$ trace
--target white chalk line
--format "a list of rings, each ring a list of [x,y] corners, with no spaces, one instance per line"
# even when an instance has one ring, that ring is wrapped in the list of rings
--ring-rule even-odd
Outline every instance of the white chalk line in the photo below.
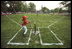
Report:
[[[15,37],[22,28],[11,38],[7,44],[18,45],[29,45],[29,43],[31,35],[31,31],[30,30],[30,35],[28,41],[28,43],[15,43],[11,42]],[[7,17],[13,22],[20,26],[21,28],[22,26],[21,25],[12,19],[7,16],[5,17]]]
[[[31,39],[32,29],[31,29],[28,41],[28,45]]]
[[[31,29],[28,41],[28,43],[15,43],[9,42],[19,33],[16,33],[13,37],[8,43],[8,44],[15,45],[29,45],[29,42],[31,38],[30,38],[32,33],[32,29]],[[43,43],[42,40],[41,35],[39,30],[39,26],[38,28],[40,40],[41,45],[63,45],[62,41],[61,43]],[[59,41],[58,37],[54,36],[58,39]],[[55,35],[54,32],[53,34]]]
[[[29,36],[28,41],[27,43],[21,43],[11,42],[16,36],[20,30],[11,38],[7,44],[16,45],[29,45],[30,40],[31,38],[32,30],[31,28]]]
[[[31,34],[32,30],[31,29],[29,37],[28,42],[29,43],[15,43],[11,42],[18,33],[20,30],[12,37],[12,40],[11,38],[7,44],[16,45],[29,45],[30,38],[32,33]],[[22,27],[22,26],[12,19],[7,16],[11,21],[15,23],[21,27]],[[31,26],[30,28],[32,28]]]
[[[8,44],[12,41],[22,28],[11,38],[7,44]]]
[[[62,42],[56,35],[50,28],[50,26],[51,26],[58,22],[65,17],[62,17],[62,18],[57,21],[56,21],[48,26],[48,29],[52,32],[50,33],[54,33],[53,34],[60,43],[62,43]]]
[[[63,45],[63,43],[42,43],[42,45]]]
[[[48,26],[48,28],[58,22],[62,19],[65,17],[63,17],[59,19],[53,23]]]
[[[12,19],[10,17],[6,16],[8,18],[13,22],[20,26],[21,28],[22,26],[21,25]]]
[[[8,44],[15,45],[29,45],[29,43],[15,43],[17,42],[13,43],[15,42],[11,42]]]
[[[62,43],[62,42],[56,35],[50,28],[48,29],[52,32],[50,33],[54,33],[53,34],[56,38],[58,41]]]
[[[42,44],[42,38],[40,33],[39,26],[38,28],[40,40],[41,46]]]
[[[40,32],[39,33],[40,41],[41,45],[63,45],[63,44],[60,39],[56,36],[55,36],[58,41],[60,41],[60,43],[44,43],[42,40],[42,38]],[[38,29],[39,31],[39,28]],[[53,33],[52,32],[52,34],[53,34]]]
[[[13,37],[8,43],[8,44],[15,45],[29,45],[29,42],[31,38],[32,30],[33,29],[31,29],[28,41],[28,43],[21,43],[9,42],[12,40],[13,40],[14,37],[19,33],[15,33],[17,34],[13,36]],[[63,43],[43,43],[42,40],[41,35],[39,30],[39,26],[38,28],[40,40],[41,45],[63,45]]]
[[[11,44],[11,42],[15,37],[22,28],[11,38],[7,44]],[[15,23],[21,27],[22,27],[22,26],[12,19],[7,16],[6,17],[10,18],[8,19]]]
[[[40,41],[41,45],[63,45],[62,41],[56,36],[56,35],[49,27],[53,25],[59,21],[55,21],[55,22],[51,24],[47,27],[46,26],[45,28],[48,28],[51,32],[56,38],[60,43],[43,43],[42,40],[40,32],[39,33]],[[39,31],[39,28],[42,28],[40,27],[38,27],[38,29]],[[64,18],[63,16],[62,20]],[[44,27],[42,27],[43,29]],[[60,20],[61,20],[61,19],[60,18]]]
[[[22,26],[14,20],[7,16],[5,17],[7,17],[13,22],[20,26],[21,28]],[[28,27],[31,28],[33,27]]]
[[[10,41],[7,44],[12,44],[12,45],[15,45],[16,44],[16,45],[29,45],[29,41],[30,41],[31,33],[30,33],[30,36],[29,36],[28,43],[10,43],[11,40],[19,33],[17,32]],[[42,45],[50,45],[55,43],[52,43],[50,44],[50,43],[42,43],[42,39],[40,33],[39,33],[40,41]],[[19,24],[8,17],[9,19],[19,25]],[[48,29],[50,26],[53,25],[54,23],[48,26]],[[58,38],[55,36],[60,42],[62,41],[58,39]],[[53,31],[51,31],[55,35],[53,32]],[[57,43],[56,45],[58,45]],[[30,31],[30,32],[32,32]],[[55,22],[56,23],[56,22]]]

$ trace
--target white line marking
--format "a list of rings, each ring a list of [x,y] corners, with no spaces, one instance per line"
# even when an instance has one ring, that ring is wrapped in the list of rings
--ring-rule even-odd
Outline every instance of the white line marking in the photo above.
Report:
[[[42,44],[42,40],[40,32],[39,33],[40,40],[41,46]],[[39,32],[39,28],[38,26],[38,30]]]
[[[6,16],[7,17],[13,22],[20,26],[21,28],[22,26],[21,25],[12,19],[10,17]]]
[[[49,29],[53,34],[61,43],[43,43],[42,40],[40,32],[39,33],[40,41],[41,45],[63,45],[63,44],[59,38],[54,34],[56,33],[53,33],[53,32],[49,27],[53,25],[55,25],[53,24],[59,21],[57,21],[48,26]],[[30,31],[29,40],[28,38],[28,43],[11,43],[11,39],[12,41],[13,39],[18,33],[22,28],[13,36],[12,40],[11,38],[7,44],[18,45],[29,45],[29,43],[31,35],[32,30]],[[21,27],[18,23],[7,16],[9,19],[17,24]],[[38,30],[39,32],[39,27]]]
[[[49,25],[48,28],[51,32],[56,38],[58,41],[62,43],[62,42],[56,35],[50,28],[50,26],[54,25],[56,23],[62,19],[64,18],[64,17],[55,22]]]
[[[11,38],[7,44],[16,45],[29,45],[30,39],[31,39],[32,29],[30,30],[29,39],[28,37],[28,42],[26,43],[21,43],[11,42],[15,37],[22,28],[12,37],[12,40]]]
[[[13,43],[11,42],[15,37],[22,28],[11,38],[7,44],[18,45],[29,45],[30,38],[32,33],[31,34],[32,30],[33,29],[31,29],[28,41],[28,43]],[[20,26],[21,28],[22,26],[21,25],[12,19],[7,16],[5,17],[7,17],[13,22]],[[32,27],[31,26],[31,28],[32,28]]]
[[[49,25],[48,28],[58,22],[59,21],[55,21],[55,22]]]
[[[49,29],[54,36],[55,36],[58,41],[62,43],[62,42],[56,35],[50,28]]]
[[[56,37],[59,42],[60,40],[60,43],[43,43],[42,40],[40,32],[39,33],[40,41],[41,45],[63,45],[63,44],[60,39],[53,33],[53,35],[55,35],[55,37]],[[39,32],[39,28],[38,26],[38,30]]]
[[[31,29],[29,37],[28,42],[29,43],[31,39],[32,29]]]
[[[11,39],[12,41],[19,32],[22,28],[11,38],[7,44],[9,44],[11,41]]]
[[[48,26],[48,28],[58,22],[62,19],[65,17],[63,17],[59,19],[53,23]]]
[[[49,27],[53,25],[59,21],[60,20],[61,20],[60,18],[59,20],[54,22],[54,23],[51,24],[47,27],[56,38],[60,43],[43,43],[42,40],[40,32],[39,34],[41,45],[63,45],[62,41],[61,41],[56,35]],[[62,20],[64,18],[63,16]],[[41,27],[40,26],[40,28],[41,28]],[[42,28],[43,28],[43,27],[42,26]],[[46,28],[46,27],[45,26],[45,28]],[[39,31],[39,28],[38,29]]]
[[[42,43],[42,45],[63,45],[63,43]]]
[[[16,43],[12,42],[14,43],[10,42],[9,44],[14,45],[29,45],[29,43]]]

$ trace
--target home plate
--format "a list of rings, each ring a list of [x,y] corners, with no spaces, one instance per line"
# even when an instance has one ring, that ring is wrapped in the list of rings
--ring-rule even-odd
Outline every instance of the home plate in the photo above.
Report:
[[[31,32],[37,35],[40,31],[35,31],[37,32],[33,31]]]
[[[35,41],[35,43],[39,43],[39,41]]]

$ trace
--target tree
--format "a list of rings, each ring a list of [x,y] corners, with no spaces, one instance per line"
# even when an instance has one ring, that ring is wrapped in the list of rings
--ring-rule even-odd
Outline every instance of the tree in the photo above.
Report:
[[[59,13],[57,12],[59,12],[59,8],[55,8],[54,11],[55,12]]]
[[[26,12],[28,12],[28,5],[25,3],[21,5],[22,7],[21,11]]]
[[[21,11],[21,7],[22,3],[21,1],[8,1],[7,3],[11,6],[9,8],[10,12],[17,13],[15,12]]]
[[[49,11],[50,10],[46,7],[42,7],[41,10],[43,13],[48,13]]]
[[[55,8],[54,11],[54,13],[59,13],[63,12],[63,9],[61,8]]]
[[[35,12],[36,11],[36,7],[34,3],[30,2],[28,8],[29,10],[27,11],[31,12]]]
[[[20,6],[24,4],[20,1],[18,1],[15,6],[15,10],[17,11],[21,11],[22,7]]]
[[[59,10],[59,13],[65,12],[64,11],[61,7]]]
[[[67,10],[70,14],[71,12],[71,1],[64,1],[60,3],[62,5],[67,8]]]
[[[6,7],[7,2],[5,1],[1,1],[1,10],[2,12],[6,12],[8,9],[7,5]]]

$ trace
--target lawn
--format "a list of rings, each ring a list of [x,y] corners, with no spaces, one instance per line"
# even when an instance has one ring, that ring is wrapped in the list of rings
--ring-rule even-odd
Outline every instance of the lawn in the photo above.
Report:
[[[18,14],[14,15],[6,15],[8,16],[4,15],[1,15],[1,47],[4,48],[70,48],[71,46],[71,17],[69,16],[63,16],[51,14],[37,14],[39,15],[35,14]],[[28,40],[30,33],[31,29],[33,29],[34,25],[35,22],[36,24],[37,29],[39,26],[40,28],[39,29],[41,36],[43,42],[46,43],[60,43],[51,32],[48,28],[49,25],[57,21],[57,23],[56,23],[51,26],[50,27],[50,28],[57,36],[63,43],[65,45],[41,45],[39,35],[36,35],[32,33],[31,35],[31,39],[29,43],[29,45],[9,45],[7,44],[10,39],[18,32],[21,27],[15,23],[10,20],[9,18],[13,19],[15,21],[20,24],[22,23],[22,16],[25,16],[23,15],[28,16],[28,20],[30,21],[30,24],[27,25],[28,31],[25,37],[23,34],[23,33],[22,29],[15,37],[11,42],[16,42],[20,43],[18,42],[26,43]]]

